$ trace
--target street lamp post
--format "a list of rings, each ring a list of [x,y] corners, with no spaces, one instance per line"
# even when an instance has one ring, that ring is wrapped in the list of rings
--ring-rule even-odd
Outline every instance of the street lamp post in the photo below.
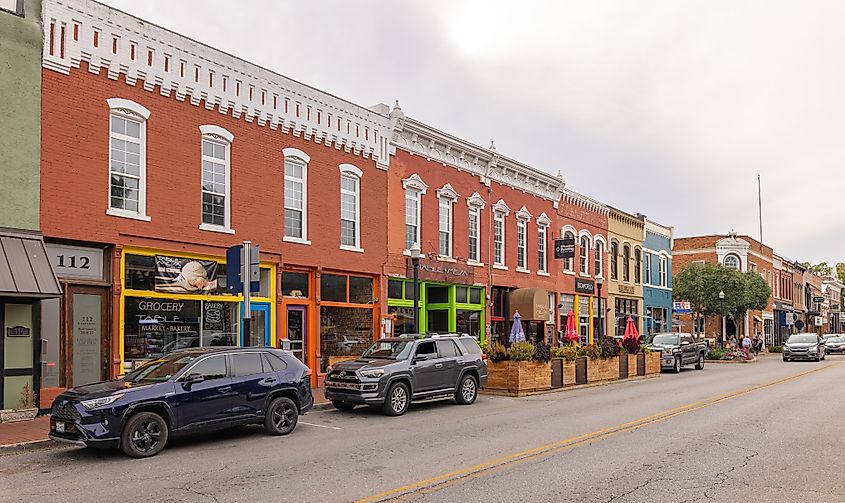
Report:
[[[419,319],[419,281],[418,274],[420,261],[421,251],[420,245],[415,242],[410,249],[410,253],[413,267],[413,306],[414,330],[416,334],[420,334]]]
[[[720,304],[721,326],[720,345],[726,338],[726,328],[724,312],[724,303],[725,295],[724,291],[720,291],[719,294]]]
[[[603,279],[600,277],[596,279],[597,294],[598,312],[599,316],[598,325],[598,333],[599,339],[604,336],[603,318],[604,320],[603,313],[601,297],[601,292],[603,284]]]

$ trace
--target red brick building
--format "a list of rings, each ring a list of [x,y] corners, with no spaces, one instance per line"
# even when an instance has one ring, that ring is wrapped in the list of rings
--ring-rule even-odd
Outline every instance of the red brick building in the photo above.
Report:
[[[336,357],[361,352],[378,331],[384,301],[379,280],[387,251],[388,117],[304,85],[98,3],[74,0],[45,3],[43,92],[41,225],[65,292],[62,302],[46,316],[62,339],[50,341],[62,349],[53,364],[61,367],[59,387],[116,376],[137,363],[178,347],[223,344],[276,344],[288,338],[295,353],[319,373]],[[253,303],[254,330],[252,340],[242,335],[242,297],[226,291],[225,249],[246,239],[261,247],[261,282]]]

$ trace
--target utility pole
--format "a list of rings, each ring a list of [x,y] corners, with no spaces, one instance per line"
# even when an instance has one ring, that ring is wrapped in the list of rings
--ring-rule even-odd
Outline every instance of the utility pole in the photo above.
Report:
[[[761,182],[761,178],[759,173],[757,178],[758,184],[758,210],[759,230],[761,254],[763,251],[763,232],[762,215]]]

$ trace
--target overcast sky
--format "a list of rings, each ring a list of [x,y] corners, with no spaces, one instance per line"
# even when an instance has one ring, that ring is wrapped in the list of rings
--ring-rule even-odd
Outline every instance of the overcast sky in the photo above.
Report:
[[[298,80],[367,106],[399,99],[405,114],[483,146],[494,140],[499,152],[554,174],[561,170],[570,188],[617,207],[675,227],[677,236],[736,231],[758,237],[756,175],[762,175],[764,241],[784,256],[801,261],[845,261],[845,173],[845,65],[841,64],[845,41],[845,2],[835,1],[573,1],[421,0],[414,2],[347,0],[318,1],[106,0],[111,5]]]

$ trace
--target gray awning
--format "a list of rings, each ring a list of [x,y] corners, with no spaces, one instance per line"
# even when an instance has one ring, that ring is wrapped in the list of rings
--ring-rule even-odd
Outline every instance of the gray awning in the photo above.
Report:
[[[57,297],[61,295],[61,288],[53,271],[41,236],[35,233],[17,232],[6,230],[0,230],[0,296],[40,298]]]

